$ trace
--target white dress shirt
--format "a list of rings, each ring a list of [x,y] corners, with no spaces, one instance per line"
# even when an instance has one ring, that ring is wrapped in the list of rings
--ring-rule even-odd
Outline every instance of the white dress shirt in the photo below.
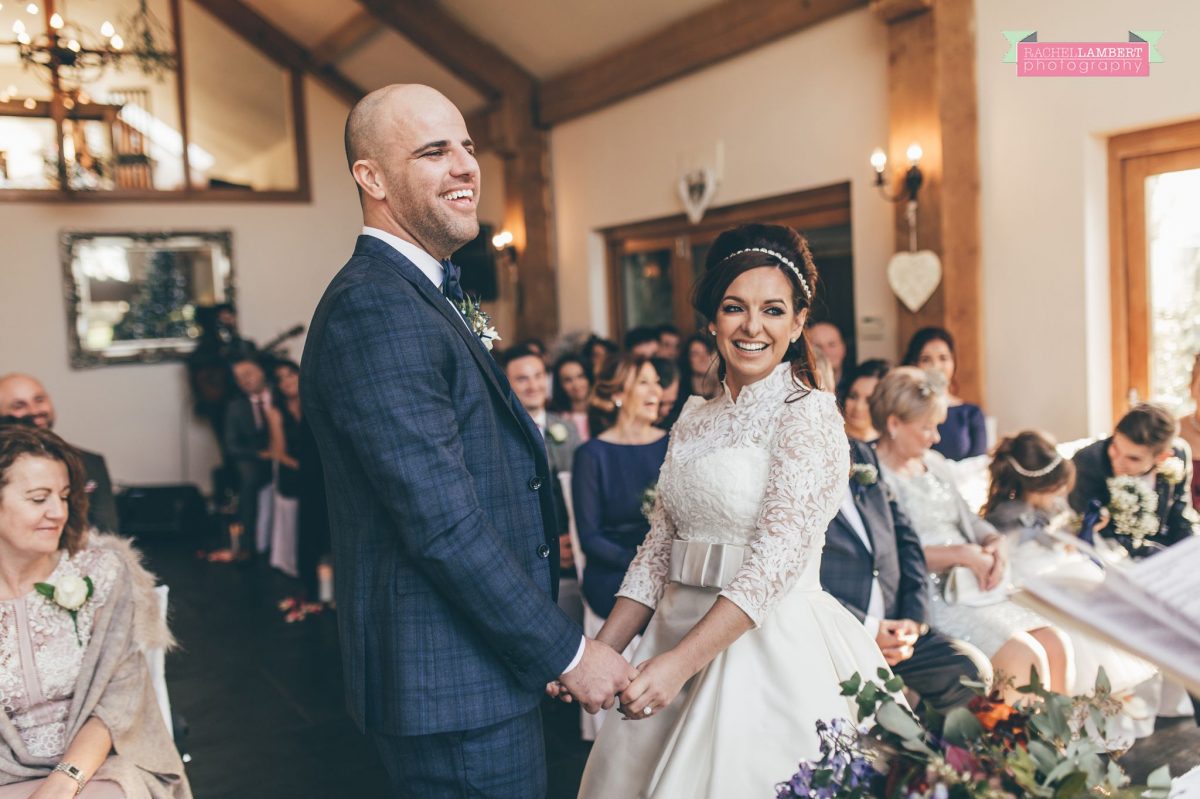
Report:
[[[861,540],[868,551],[873,553],[873,548],[860,513],[855,503],[851,487],[847,486],[846,492],[843,496],[840,509],[853,530]],[[877,577],[873,577],[868,604],[864,621],[864,625],[869,634],[874,638],[878,633],[880,623],[885,613],[881,589]]]
[[[418,246],[380,229],[364,225],[361,234],[374,237],[390,245],[410,261],[440,290],[443,282],[445,269],[438,260]],[[562,673],[566,674],[575,668],[583,658],[586,644],[586,636],[583,636],[575,656]],[[534,418],[540,429],[545,430],[545,413],[543,409],[540,420]]]

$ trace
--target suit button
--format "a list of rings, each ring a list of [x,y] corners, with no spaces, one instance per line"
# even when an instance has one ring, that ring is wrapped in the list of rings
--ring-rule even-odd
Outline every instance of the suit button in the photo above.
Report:
[[[545,559],[549,557],[551,551],[549,545],[543,544],[538,547],[537,554],[540,559]]]
[[[537,491],[542,487],[543,481],[541,477],[536,476],[531,478],[528,482],[528,486],[530,490]]]
[[[873,569],[872,572],[873,577],[878,577],[880,573],[879,569]]]

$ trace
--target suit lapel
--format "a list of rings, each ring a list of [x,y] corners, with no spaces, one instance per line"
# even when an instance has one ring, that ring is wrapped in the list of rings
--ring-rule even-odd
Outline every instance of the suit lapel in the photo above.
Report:
[[[843,510],[840,507],[833,521],[838,526],[840,531],[846,538],[854,543],[866,556],[871,557],[872,553],[868,550],[866,545],[857,533]],[[870,527],[864,519],[863,524],[866,530],[874,545],[874,539],[870,531]],[[856,498],[855,501],[860,510],[860,518],[861,516],[861,506],[858,506],[858,502]],[[851,490],[853,495],[854,490],[853,487]]]
[[[469,351],[497,396],[519,424],[538,461],[545,464],[544,446],[534,446],[534,441],[540,441],[540,434],[530,418],[519,405],[502,371],[476,335],[469,330],[462,316],[419,269],[393,247],[382,241],[370,236],[360,235],[356,247],[356,253],[383,260],[415,288],[418,294],[429,303],[432,308],[446,319],[448,323],[465,342]]]

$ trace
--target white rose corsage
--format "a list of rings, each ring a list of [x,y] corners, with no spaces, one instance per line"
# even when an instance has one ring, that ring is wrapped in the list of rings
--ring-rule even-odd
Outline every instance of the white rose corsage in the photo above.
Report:
[[[459,301],[457,307],[473,333],[477,335],[485,348],[490,351],[493,347],[493,342],[501,339],[497,331],[491,324],[491,316],[481,309],[480,300],[464,294],[463,299]]]
[[[556,443],[560,444],[566,441],[568,437],[568,432],[565,426],[561,423],[554,423],[547,428],[547,436]]]
[[[78,621],[78,612],[94,594],[94,584],[90,577],[80,577],[73,575],[66,575],[59,580],[57,585],[48,583],[37,583],[33,586],[37,592],[68,612],[72,618],[78,643],[82,647],[82,640],[79,632]]]
[[[859,485],[863,487],[867,487],[878,483],[878,471],[875,466],[865,463],[855,463],[851,465],[849,477]]]
[[[1185,466],[1182,460],[1177,457],[1170,457],[1162,462],[1157,468],[1158,473],[1173,487],[1184,480],[1186,472]]]

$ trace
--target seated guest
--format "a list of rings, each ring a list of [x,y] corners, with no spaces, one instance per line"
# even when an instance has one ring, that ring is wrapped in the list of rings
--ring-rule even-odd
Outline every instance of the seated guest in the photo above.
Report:
[[[821,586],[851,611],[875,638],[886,661],[905,683],[942,714],[971,700],[976,694],[960,682],[962,677],[979,682],[982,668],[985,682],[991,679],[986,659],[970,647],[929,628],[926,564],[920,540],[878,478],[878,461],[871,447],[851,440],[852,473],[840,509],[827,530],[821,564]]]
[[[542,358],[535,350],[515,347],[505,352],[502,358],[503,368],[514,393],[541,432],[545,443],[551,475],[550,486],[558,513],[560,573],[559,608],[578,621],[582,622],[582,607],[579,590],[576,584],[574,560],[568,528],[568,519],[559,474],[571,471],[575,454],[582,441],[571,418],[547,410],[546,373]]]
[[[230,403],[225,420],[225,450],[238,477],[238,520],[240,531],[233,536],[233,553],[241,559],[251,558],[257,543],[259,551],[266,551],[265,531],[257,531],[260,501],[269,501],[272,453],[270,447],[267,407],[271,404],[271,392],[267,386],[263,369],[254,357],[244,356],[233,364],[234,377],[241,393]]]
[[[640,326],[629,329],[624,338],[624,350],[626,354],[645,359],[655,357],[658,353],[659,345],[657,331],[653,328]]]
[[[551,398],[549,409],[561,416],[567,417],[574,424],[582,442],[589,439],[587,419],[588,398],[591,388],[591,380],[587,364],[581,356],[569,353],[559,358],[554,365]]]
[[[676,410],[678,403],[680,387],[680,380],[675,361],[662,357],[656,357],[649,360],[658,376],[662,389],[656,426],[668,431],[678,417]]]
[[[1181,431],[1180,435],[1188,445],[1193,459],[1192,464],[1192,479],[1191,488],[1193,509],[1200,509],[1200,352],[1193,361],[1189,391],[1194,407],[1192,411],[1179,419]]]
[[[0,377],[0,415],[28,419],[39,429],[53,429],[56,421],[56,412],[50,395],[38,380],[28,375],[14,373]],[[119,522],[112,484],[104,457],[99,454],[75,447],[83,462],[86,475],[85,489],[89,499],[88,524],[100,530],[114,532],[119,530]]]
[[[674,362],[679,358],[681,339],[679,331],[675,326],[669,324],[659,325],[656,331],[659,346],[657,356]]]
[[[1164,407],[1150,403],[1140,403],[1130,410],[1118,423],[1112,436],[1081,448],[1074,456],[1076,483],[1069,496],[1070,506],[1079,513],[1087,513],[1093,502],[1106,507],[1110,499],[1107,480],[1115,476],[1137,477],[1157,494],[1158,531],[1141,545],[1130,536],[1119,533],[1111,522],[1099,531],[1123,545],[1133,557],[1143,557],[1197,533],[1196,516],[1191,503],[1192,463],[1186,444],[1178,439],[1179,424]]]
[[[615,603],[615,596],[627,569],[650,527],[643,510],[647,490],[655,486],[666,454],[668,435],[655,426],[661,394],[657,373],[649,362],[626,355],[611,360],[595,384],[591,401],[592,438],[576,451],[571,481],[577,531],[586,561],[582,589],[587,605],[600,617],[607,617]]]
[[[587,361],[589,365],[589,374],[593,376],[598,375],[602,370],[607,359],[617,353],[620,349],[614,341],[593,334],[585,343],[582,349],[582,355]]]
[[[688,397],[695,395],[710,399],[720,394],[721,388],[718,372],[715,344],[710,337],[697,333],[686,339],[680,359],[680,395],[676,405],[681,410]]]
[[[140,557],[124,539],[88,532],[86,474],[75,451],[49,430],[10,425],[0,428],[0,626],[8,655],[0,659],[0,683],[6,724],[0,731],[0,798],[15,799],[79,796],[83,799],[120,799],[124,797],[183,798],[192,796],[181,762],[158,705],[145,656],[147,651],[173,644],[161,614],[152,576],[140,566]]]
[[[1047,533],[1057,516],[1066,509],[1066,498],[1075,474],[1073,461],[1061,457],[1051,437],[1037,431],[1024,431],[1004,438],[998,443],[989,466],[990,482],[987,501],[982,512],[986,520],[1007,537],[1013,579],[1017,583],[1050,571],[1085,582],[1098,583],[1104,579],[1104,570],[1088,556]],[[1067,691],[1072,694],[1086,693],[1094,687],[1099,668],[1103,667],[1113,689],[1119,692],[1132,688],[1155,675],[1155,669],[1141,659],[1091,636],[1076,632],[1071,635],[1076,665],[1074,684]]]
[[[971,510],[955,486],[954,477],[942,456],[930,449],[938,440],[938,426],[945,419],[947,402],[940,374],[911,367],[897,367],[881,379],[870,399],[873,426],[882,433],[876,447],[883,477],[922,543],[930,579],[930,626],[946,635],[973,644],[990,659],[995,672],[1023,684],[1032,666],[1051,690],[1066,691],[1072,679],[1073,661],[1069,640],[1046,620],[997,594],[1007,582],[1008,568],[1003,536]],[[1020,697],[1010,689],[1005,693],[1012,702]]]
[[[826,358],[833,373],[834,385],[841,381],[844,371],[844,363],[847,352],[845,341],[840,329],[833,323],[829,321],[815,321],[808,325],[805,334],[814,352],[819,353]]]
[[[890,368],[886,361],[879,359],[871,359],[861,363],[845,374],[837,389],[837,398],[844,414],[846,434],[850,439],[870,443],[875,441],[879,436],[871,421],[869,399],[880,379],[887,373]]]
[[[988,448],[986,422],[982,409],[947,392],[947,407],[946,420],[938,427],[939,441],[932,449],[950,460],[960,460],[985,454]],[[939,327],[926,327],[917,331],[910,341],[902,363],[928,371],[935,371],[944,376],[946,386],[953,387],[956,368],[956,354],[954,340],[948,331]]]

